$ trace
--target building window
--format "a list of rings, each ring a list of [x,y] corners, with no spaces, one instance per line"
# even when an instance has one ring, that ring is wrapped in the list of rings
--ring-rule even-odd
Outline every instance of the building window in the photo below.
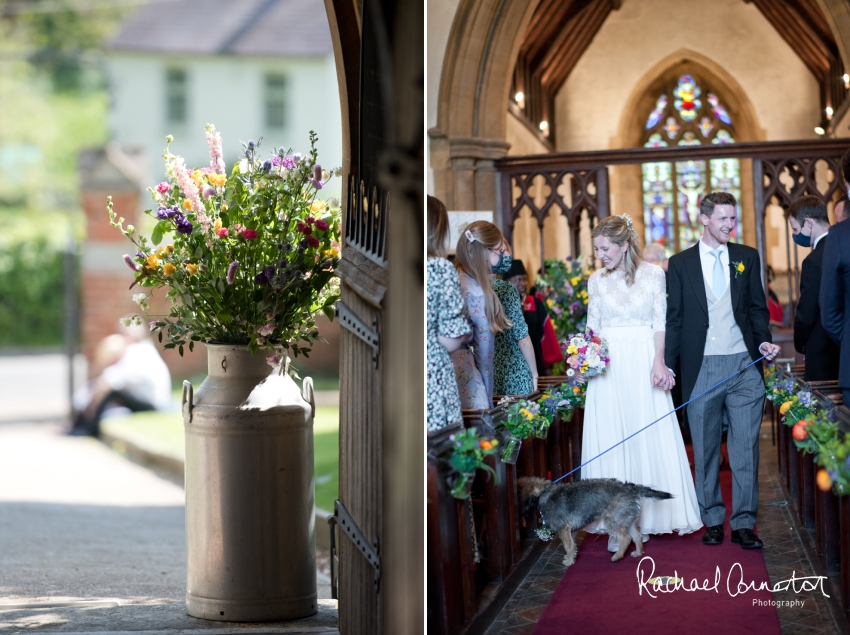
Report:
[[[284,76],[280,74],[267,74],[265,80],[266,125],[270,128],[282,128],[285,126],[286,104],[286,81]]]
[[[698,220],[700,199],[710,191],[720,190],[732,193],[740,201],[740,168],[738,159],[713,159],[707,162],[703,160],[680,161],[673,163],[647,163],[642,165],[642,184],[647,244],[654,242],[662,244],[670,256],[695,244],[702,234]],[[720,145],[735,143],[732,120],[715,93],[709,91],[703,100],[703,91],[691,74],[683,74],[668,91],[660,95],[645,124],[644,147],[690,146],[706,144]],[[732,235],[736,243],[743,238],[739,203],[737,228]]]
[[[181,69],[170,69],[167,71],[166,86],[166,96],[167,102],[166,106],[168,123],[173,124],[179,124],[187,122],[187,102],[188,96],[186,71]]]

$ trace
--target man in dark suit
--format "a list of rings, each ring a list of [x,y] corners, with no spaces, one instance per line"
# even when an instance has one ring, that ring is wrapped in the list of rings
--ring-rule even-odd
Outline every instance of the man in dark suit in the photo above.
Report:
[[[737,200],[727,192],[712,192],[701,200],[699,219],[705,230],[698,244],[671,257],[668,268],[668,294],[665,354],[667,367],[679,369],[683,400],[687,401],[764,355],[773,360],[780,348],[772,343],[765,292],[760,276],[761,266],[758,252],[751,247],[728,243],[736,226]],[[702,519],[707,528],[702,538],[704,545],[718,545],[723,542],[725,513],[719,482],[719,459],[724,411],[728,419],[727,445],[733,478],[732,542],[746,549],[762,548],[763,544],[754,531],[758,502],[759,435],[765,389],[759,363],[711,390],[688,406],[688,416],[694,452],[695,486]]]
[[[842,391],[845,404],[850,404],[850,338],[841,338],[845,330],[850,331],[848,324],[850,320],[850,249],[850,222],[840,222],[831,228],[824,242],[820,291],[820,309],[822,325],[826,332],[839,347],[839,362],[838,383]]]
[[[805,356],[805,381],[837,380],[838,375],[839,349],[821,325],[819,298],[825,239],[830,229],[827,208],[817,196],[802,196],[784,212],[791,228],[794,242],[803,247],[811,247],[812,251],[802,262],[800,285],[800,296],[797,306],[794,327],[794,345],[796,350]]]

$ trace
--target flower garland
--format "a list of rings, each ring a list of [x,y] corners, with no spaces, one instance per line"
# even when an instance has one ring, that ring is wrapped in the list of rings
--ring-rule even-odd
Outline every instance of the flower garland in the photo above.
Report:
[[[810,392],[799,390],[793,378],[782,378],[781,367],[772,364],[765,370],[766,398],[778,408],[784,424],[792,427],[792,435],[795,445],[799,450],[815,455],[815,463],[821,467],[816,476],[816,484],[823,492],[832,488],[839,495],[850,494],[850,435],[841,435],[834,417],[834,410],[828,411],[821,409],[813,399]]]

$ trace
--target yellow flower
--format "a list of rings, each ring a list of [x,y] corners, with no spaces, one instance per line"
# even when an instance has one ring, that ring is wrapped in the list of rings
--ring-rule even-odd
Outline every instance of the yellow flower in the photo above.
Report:
[[[186,199],[183,203],[183,208],[187,210],[191,210],[192,208],[192,204],[190,200]]]
[[[156,268],[159,264],[159,260],[156,254],[152,254],[148,257],[147,262],[147,266],[151,268]]]
[[[224,186],[226,182],[226,175],[217,173],[213,173],[208,175],[208,179],[211,185],[218,187]]]
[[[553,307],[555,303],[553,299],[549,298],[551,299],[547,299],[547,305],[550,309],[551,308]]]
[[[196,264],[188,263],[187,262],[186,267],[188,270],[190,275],[195,275],[200,265]]]
[[[199,188],[203,181],[204,174],[198,168],[191,173],[191,178]]]
[[[789,411],[793,404],[792,401],[785,401],[780,408],[780,414],[784,415]]]
[[[228,209],[228,205],[226,202],[222,202],[222,203],[221,207],[223,208],[221,209],[226,211]]]
[[[571,355],[573,355],[577,354],[578,350],[576,346],[572,344],[570,344],[567,349],[567,353]]]
[[[570,284],[574,286],[580,281],[580,277],[577,276],[570,279]]]
[[[744,267],[743,263],[739,263],[736,268],[739,273],[743,273],[745,270],[745,265]]]
[[[222,223],[220,219],[216,219],[214,226],[214,229],[216,233],[222,228]]]
[[[311,208],[311,212],[318,212],[322,211],[327,208],[326,202],[321,200],[317,200],[312,203]]]
[[[170,276],[172,274],[176,271],[176,267],[172,264],[170,263],[166,263],[163,268],[163,271],[166,276]]]
[[[167,249],[164,247],[159,247],[156,252],[156,256],[158,257],[162,257],[164,255],[163,254],[167,253]]]
[[[528,419],[533,419],[533,415],[527,409],[523,408],[519,412]]]
[[[173,244],[166,246],[166,249],[168,253],[172,253],[174,249],[174,248]]]

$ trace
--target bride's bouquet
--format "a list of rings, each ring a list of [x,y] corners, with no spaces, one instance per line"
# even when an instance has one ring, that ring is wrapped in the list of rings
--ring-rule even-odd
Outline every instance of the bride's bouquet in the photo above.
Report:
[[[568,341],[564,340],[561,347],[564,349],[567,366],[566,375],[573,378],[577,372],[587,378],[604,373],[609,363],[607,342],[589,329],[586,333],[574,335]]]

